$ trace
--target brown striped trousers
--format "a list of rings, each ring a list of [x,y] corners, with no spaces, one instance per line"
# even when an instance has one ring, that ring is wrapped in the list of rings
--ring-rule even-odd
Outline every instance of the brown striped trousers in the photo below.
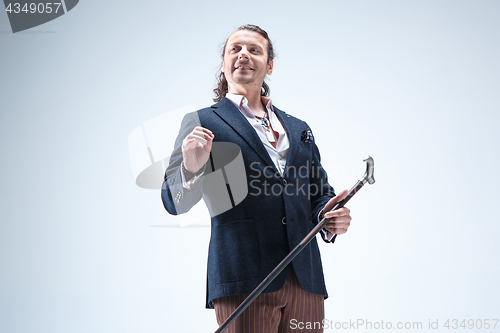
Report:
[[[230,324],[224,332],[231,333],[296,333],[300,332],[317,333],[323,332],[322,321],[324,318],[324,296],[312,294],[303,290],[298,281],[293,271],[292,267],[289,267],[287,278],[283,287],[278,292],[267,293],[259,295],[241,315]],[[219,298],[213,301],[218,324],[221,325],[244,300],[249,295],[238,295]],[[313,329],[305,329],[308,327]]]

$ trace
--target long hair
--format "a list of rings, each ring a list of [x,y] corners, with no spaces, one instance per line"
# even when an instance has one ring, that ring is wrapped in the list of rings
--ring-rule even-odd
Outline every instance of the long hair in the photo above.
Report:
[[[266,39],[267,43],[267,61],[268,65],[273,60],[275,56],[273,46],[271,41],[266,31],[255,25],[248,24],[239,27],[236,31],[243,30],[247,30],[259,33],[262,36]],[[218,102],[224,97],[225,97],[228,91],[228,83],[221,68],[216,76],[217,84],[216,88],[212,90],[215,94],[214,102]],[[264,82],[263,82],[261,90],[261,96],[269,96],[270,90],[269,86]],[[221,57],[224,58],[224,56],[228,38],[225,42],[223,47]]]

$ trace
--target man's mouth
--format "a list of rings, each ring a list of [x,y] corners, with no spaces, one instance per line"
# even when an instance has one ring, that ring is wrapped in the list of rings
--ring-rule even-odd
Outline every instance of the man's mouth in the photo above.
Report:
[[[236,66],[235,69],[236,70],[253,70],[253,68],[247,65],[238,65],[240,66]]]

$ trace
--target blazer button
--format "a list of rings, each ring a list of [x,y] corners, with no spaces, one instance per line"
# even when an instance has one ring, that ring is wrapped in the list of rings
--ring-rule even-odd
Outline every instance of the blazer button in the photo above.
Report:
[[[285,225],[286,225],[286,217],[283,217],[281,221],[282,224]]]
[[[282,183],[285,187],[287,184],[287,180],[284,178],[282,178]]]

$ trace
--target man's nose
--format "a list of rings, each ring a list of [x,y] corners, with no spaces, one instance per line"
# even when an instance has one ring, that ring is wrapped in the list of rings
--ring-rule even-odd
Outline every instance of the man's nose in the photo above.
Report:
[[[242,48],[239,53],[239,54],[238,58],[240,59],[244,58],[242,59],[248,59],[249,55],[248,57],[248,50],[246,48]]]

